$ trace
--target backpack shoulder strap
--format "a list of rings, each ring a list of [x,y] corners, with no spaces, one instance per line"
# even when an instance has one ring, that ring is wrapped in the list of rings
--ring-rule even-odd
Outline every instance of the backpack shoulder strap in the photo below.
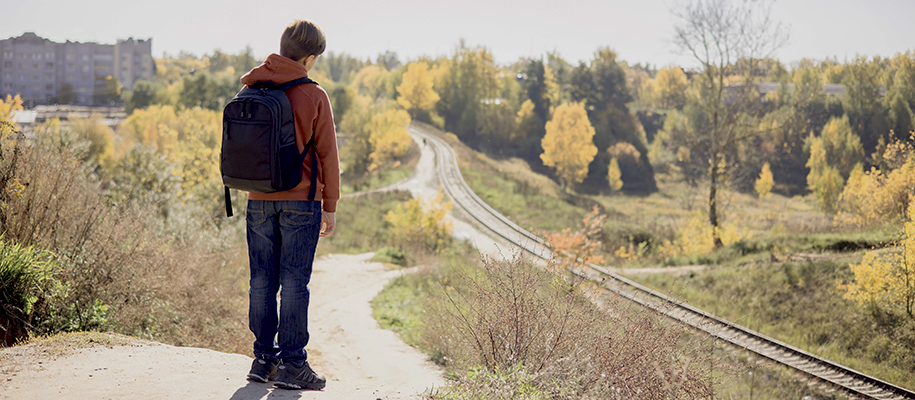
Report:
[[[281,85],[275,85],[276,89],[284,91],[301,84],[312,83],[317,84],[317,82],[306,77],[304,77],[286,83]]]

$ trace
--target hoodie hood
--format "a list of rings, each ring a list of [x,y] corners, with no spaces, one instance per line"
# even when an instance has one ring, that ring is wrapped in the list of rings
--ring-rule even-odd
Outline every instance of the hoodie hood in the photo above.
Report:
[[[304,65],[290,59],[274,53],[269,55],[263,63],[241,77],[241,83],[250,86],[257,82],[270,81],[276,84],[283,84],[299,78],[307,77],[307,71]]]

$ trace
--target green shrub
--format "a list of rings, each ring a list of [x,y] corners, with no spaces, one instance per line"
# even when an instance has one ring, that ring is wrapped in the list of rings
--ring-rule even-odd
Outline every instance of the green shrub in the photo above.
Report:
[[[403,250],[395,246],[385,246],[378,250],[372,260],[375,261],[401,266],[406,266],[408,262],[408,256]]]

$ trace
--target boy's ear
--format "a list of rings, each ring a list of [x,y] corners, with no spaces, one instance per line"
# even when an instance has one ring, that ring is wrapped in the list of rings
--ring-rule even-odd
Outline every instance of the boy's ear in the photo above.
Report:
[[[315,57],[312,55],[308,55],[310,56],[306,56],[296,61],[299,63],[303,65],[307,65],[307,60],[308,62],[309,57]]]

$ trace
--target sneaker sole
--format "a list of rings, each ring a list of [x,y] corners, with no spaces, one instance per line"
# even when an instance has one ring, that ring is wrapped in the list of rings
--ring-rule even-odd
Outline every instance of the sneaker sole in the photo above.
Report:
[[[324,388],[326,384],[318,384],[306,385],[304,386],[292,383],[276,381],[274,384],[275,387],[283,389],[292,390],[320,390]]]
[[[255,374],[248,374],[247,376],[248,380],[249,380],[261,383],[267,383],[270,381],[266,378]]]

